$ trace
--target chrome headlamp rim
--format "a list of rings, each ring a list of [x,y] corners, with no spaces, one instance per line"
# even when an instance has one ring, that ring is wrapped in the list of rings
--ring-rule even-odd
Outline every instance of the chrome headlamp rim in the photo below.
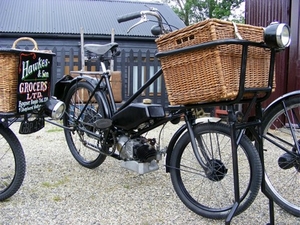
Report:
[[[279,24],[276,30],[276,41],[279,47],[288,47],[290,43],[290,30],[288,26],[286,24],[282,23],[280,24]],[[286,30],[288,33],[288,37],[285,37],[283,36],[285,32]],[[288,40],[286,41],[284,41],[284,38],[288,38]]]
[[[58,101],[52,110],[51,118],[52,117],[54,119],[60,119],[62,116],[65,110],[65,104],[63,102],[59,101]]]
[[[289,46],[291,41],[290,27],[286,24],[284,23],[272,22],[270,25],[265,28],[264,29],[264,40],[266,44],[270,47],[281,48],[285,48]]]
[[[45,104],[45,114],[53,119],[57,120],[61,119],[65,111],[66,107],[64,103],[64,102],[58,100],[53,96],[51,96]]]

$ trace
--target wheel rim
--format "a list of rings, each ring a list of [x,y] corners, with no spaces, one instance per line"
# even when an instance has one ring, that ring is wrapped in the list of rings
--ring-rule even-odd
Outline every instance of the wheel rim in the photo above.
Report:
[[[179,191],[174,188],[181,199],[190,209],[197,211],[197,207],[209,213],[195,212],[206,217],[215,218],[224,218],[228,214],[232,207],[235,200],[234,196],[234,184],[231,149],[231,141],[229,136],[217,132],[215,141],[212,139],[211,134],[202,134],[202,139],[207,140],[203,146],[206,148],[211,148],[210,143],[215,143],[217,139],[219,143],[214,152],[211,151],[209,163],[213,169],[208,173],[202,169],[192,150],[191,144],[185,145],[183,146],[184,150],[181,155],[177,155],[177,160],[172,171],[175,174],[172,178],[173,185],[178,182],[177,187]],[[251,183],[252,183],[252,170],[247,153],[238,145],[239,170],[240,190],[240,201],[242,202],[249,193]],[[193,204],[189,205],[185,203],[186,199]],[[259,190],[260,181],[257,185]],[[251,147],[252,152],[256,150]],[[243,210],[251,204],[245,206]],[[220,151],[223,154],[219,155]]]
[[[67,106],[67,112],[64,119],[65,124],[73,129],[72,131],[66,130],[65,131],[66,138],[70,149],[73,155],[77,161],[83,165],[88,165],[98,161],[100,157],[104,157],[100,152],[101,147],[100,138],[102,132],[96,128],[94,122],[103,117],[103,111],[100,105],[98,104],[99,100],[95,95],[87,106],[83,114],[79,115],[86,105],[87,100],[91,94],[92,91],[85,86],[80,86],[75,89],[70,98],[69,102]],[[94,138],[96,134],[98,137]],[[79,118],[79,121],[76,120]]]

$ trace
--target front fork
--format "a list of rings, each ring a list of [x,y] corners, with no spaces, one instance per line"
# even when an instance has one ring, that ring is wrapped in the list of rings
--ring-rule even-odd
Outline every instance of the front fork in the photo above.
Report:
[[[287,121],[288,124],[291,129],[291,132],[293,140],[295,144],[295,147],[296,153],[300,154],[300,146],[297,144],[298,142],[295,132],[293,130],[293,125],[291,121],[290,116],[288,112],[288,110],[286,106],[285,101],[282,101],[282,106],[283,106]],[[290,113],[294,114],[292,116],[296,118],[297,118],[297,116],[293,109],[291,110],[292,112]],[[299,124],[299,121],[298,122]]]
[[[193,128],[194,120],[193,116],[189,114],[191,114],[191,112],[189,112],[184,115],[184,117],[187,129],[187,131],[189,134],[191,140],[191,144],[193,149],[194,155],[195,155],[197,160],[201,166],[204,170],[206,174],[210,174],[211,171],[210,170],[208,165],[209,159],[209,157],[205,151],[199,146],[199,148],[198,148],[196,141],[196,139]],[[200,153],[198,150],[200,147],[200,150],[203,156],[201,157]],[[206,159],[207,162],[203,162],[205,161],[202,159]],[[198,140],[198,142],[200,141],[202,140]]]

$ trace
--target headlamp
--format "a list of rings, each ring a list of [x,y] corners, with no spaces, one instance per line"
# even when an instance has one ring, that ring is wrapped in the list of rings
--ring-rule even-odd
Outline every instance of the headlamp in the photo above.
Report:
[[[290,38],[290,29],[288,25],[283,23],[274,22],[264,29],[264,40],[267,45],[271,47],[280,48],[284,48],[289,46],[290,44],[291,39]]]
[[[45,114],[53,119],[57,120],[61,118],[63,115],[65,111],[65,107],[66,109],[64,102],[58,100],[53,96],[49,98],[47,102],[46,100],[44,107],[45,107]]]

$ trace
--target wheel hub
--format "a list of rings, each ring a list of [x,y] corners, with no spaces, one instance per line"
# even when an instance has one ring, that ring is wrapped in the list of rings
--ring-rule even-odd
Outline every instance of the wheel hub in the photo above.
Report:
[[[289,153],[287,152],[282,155],[278,158],[278,164],[281,169],[290,169],[294,167],[299,173],[300,171],[300,155],[297,151],[296,145],[292,148],[291,152],[293,153]],[[297,144],[298,144],[300,148],[300,140],[298,140]]]
[[[87,108],[85,112],[84,113],[83,121],[85,124],[85,128],[90,131],[92,132],[94,128],[94,123],[96,120],[101,118],[99,114],[97,113],[95,109],[91,108]]]
[[[207,174],[208,179],[212,180],[213,181],[219,181],[223,179],[227,173],[228,170],[222,162],[222,161],[217,159],[213,159],[209,161],[210,169],[209,167],[209,172]]]

